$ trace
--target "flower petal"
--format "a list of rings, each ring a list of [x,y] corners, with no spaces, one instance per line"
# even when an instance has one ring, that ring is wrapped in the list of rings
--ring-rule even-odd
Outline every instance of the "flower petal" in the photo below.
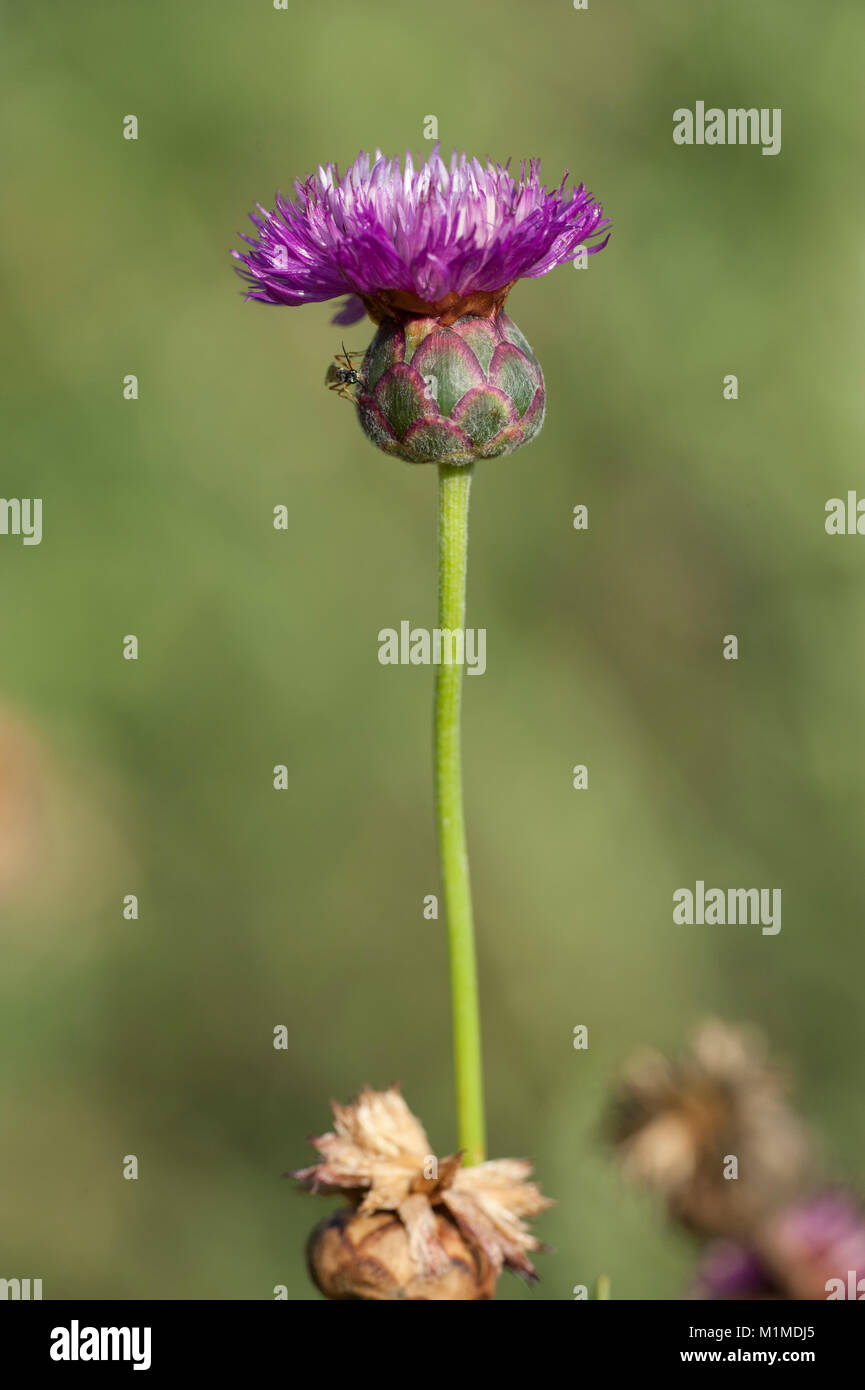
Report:
[[[434,305],[451,294],[461,299],[477,294],[495,294],[522,277],[536,277],[575,257],[583,245],[591,253],[605,246],[607,223],[601,206],[582,185],[567,189],[565,179],[552,191],[541,183],[539,160],[528,161],[515,179],[507,164],[482,163],[455,152],[447,165],[436,146],[417,169],[408,155],[405,164],[361,152],[344,176],[330,163],[308,179],[295,181],[293,199],[277,195],[274,209],[259,208],[251,218],[257,235],[243,238],[249,249],[234,253],[249,287],[248,297],[278,304],[299,305],[353,294],[374,301],[379,292],[397,292]],[[340,310],[340,323],[356,321],[357,304]]]
[[[364,318],[366,313],[365,307],[361,299],[354,295],[350,295],[336,314],[332,318],[330,322],[334,325],[348,326],[358,322]]]

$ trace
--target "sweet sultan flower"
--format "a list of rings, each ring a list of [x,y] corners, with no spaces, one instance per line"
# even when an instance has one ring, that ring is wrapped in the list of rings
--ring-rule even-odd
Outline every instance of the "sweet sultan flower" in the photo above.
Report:
[[[464,463],[509,452],[537,434],[544,417],[545,396],[542,370],[524,337],[503,312],[504,299],[519,278],[536,278],[577,257],[604,249],[609,235],[602,207],[582,185],[567,187],[567,174],[552,191],[541,183],[539,160],[524,161],[516,178],[505,165],[453,153],[447,164],[436,147],[417,169],[409,152],[403,161],[361,153],[343,176],[331,163],[295,186],[294,200],[277,195],[275,208],[251,214],[257,235],[243,238],[249,249],[234,252],[251,301],[294,306],[349,296],[333,321],[347,326],[367,315],[380,327],[358,372],[347,363],[344,375],[354,388],[360,423],[370,439],[385,451],[414,462]]]
[[[417,169],[409,152],[402,171],[398,159],[360,153],[343,177],[331,163],[304,181],[295,181],[296,202],[277,194],[275,210],[251,215],[259,237],[243,237],[252,250],[234,253],[250,286],[247,298],[295,306],[351,294],[356,300],[339,315],[339,323],[357,322],[366,308],[375,322],[405,313],[436,317],[449,324],[463,313],[490,313],[517,279],[537,277],[574,258],[582,246],[592,253],[605,247],[608,237],[596,240],[607,227],[602,208],[582,186],[566,189],[566,176],[553,192],[541,185],[539,160],[522,163],[519,180],[510,175],[508,164],[481,163],[455,151],[446,165],[436,144],[427,161]]]

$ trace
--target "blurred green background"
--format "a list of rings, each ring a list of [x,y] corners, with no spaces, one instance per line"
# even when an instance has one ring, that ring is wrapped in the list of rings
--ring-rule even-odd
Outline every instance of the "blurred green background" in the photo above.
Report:
[[[476,470],[468,621],[488,629],[488,673],[465,691],[466,788],[478,923],[491,1152],[531,1156],[556,1206],[538,1225],[551,1246],[536,1291],[505,1277],[499,1297],[560,1299],[606,1272],[616,1299],[678,1297],[693,1255],[649,1200],[625,1191],[596,1133],[605,1098],[626,1057],[642,1042],[674,1050],[705,1014],[760,1024],[798,1077],[798,1101],[840,1173],[862,1177],[863,1107],[865,539],[825,535],[825,500],[862,485],[862,3],[761,0],[556,3],[296,4],[279,13],[268,0],[2,5],[4,496],[44,498],[42,546],[0,536],[0,869],[2,1125],[0,1129],[0,1274],[43,1278],[45,1298],[270,1298],[276,1283],[309,1300],[302,1242],[328,1203],[295,1193],[279,1174],[310,1159],[306,1136],[328,1127],[328,1100],[398,1079],[440,1153],[455,1146],[444,924],[423,920],[422,897],[437,890],[430,766],[431,671],[378,665],[380,627],[435,624],[436,473],[378,456],[322,376],[341,339],[362,350],[372,330],[331,327],[332,305],[278,311],[244,303],[229,258],[253,206],[330,158],[344,166],[361,148],[424,153],[423,118],[436,114],[442,144],[499,159],[540,155],[550,184],[567,168],[605,203],[615,234],[589,266],[518,284],[508,306],[546,369],[548,422],[531,449]],[[782,887],[784,929],[673,927],[671,892],[700,878],[710,885]],[[696,103],[783,108],[783,149],[674,147],[672,111]],[[589,791],[571,789],[573,764],[589,765]],[[740,638],[739,662],[721,660],[725,633]],[[140,637],[139,662],[120,659],[127,633]],[[722,377],[739,375],[740,400],[722,400]],[[290,790],[272,790],[274,764],[289,766]],[[140,896],[140,920],[122,920],[126,893]],[[139,1156],[140,1180],[122,1180],[125,1154]],[[570,525],[577,502],[590,508],[587,533]],[[122,399],[125,374],[139,376],[140,400]],[[125,114],[140,119],[138,142],[121,138]],[[577,1023],[590,1028],[588,1053],[571,1047]],[[289,506],[289,530],[272,529],[275,505]],[[272,1048],[275,1025],[288,1026],[289,1051]]]

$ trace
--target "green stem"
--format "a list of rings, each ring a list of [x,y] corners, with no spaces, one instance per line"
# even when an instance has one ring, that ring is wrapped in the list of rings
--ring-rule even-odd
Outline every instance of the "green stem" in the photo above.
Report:
[[[435,770],[436,806],[442,881],[449,942],[458,1133],[464,1164],[481,1163],[485,1153],[485,1136],[479,1007],[471,893],[463,807],[460,728],[462,665],[443,662],[436,667],[435,698]],[[459,466],[439,464],[439,628],[453,632],[465,630],[468,518],[471,466]]]

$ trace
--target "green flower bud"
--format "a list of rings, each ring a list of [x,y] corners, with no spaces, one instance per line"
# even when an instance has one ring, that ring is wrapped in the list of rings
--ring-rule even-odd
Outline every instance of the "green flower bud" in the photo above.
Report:
[[[410,462],[463,464],[510,453],[537,435],[544,420],[545,394],[542,370],[525,338],[503,310],[494,318],[464,315],[447,328],[435,317],[415,317],[402,324],[388,317],[381,324],[363,359],[356,397],[360,423],[368,438],[385,452]]]

